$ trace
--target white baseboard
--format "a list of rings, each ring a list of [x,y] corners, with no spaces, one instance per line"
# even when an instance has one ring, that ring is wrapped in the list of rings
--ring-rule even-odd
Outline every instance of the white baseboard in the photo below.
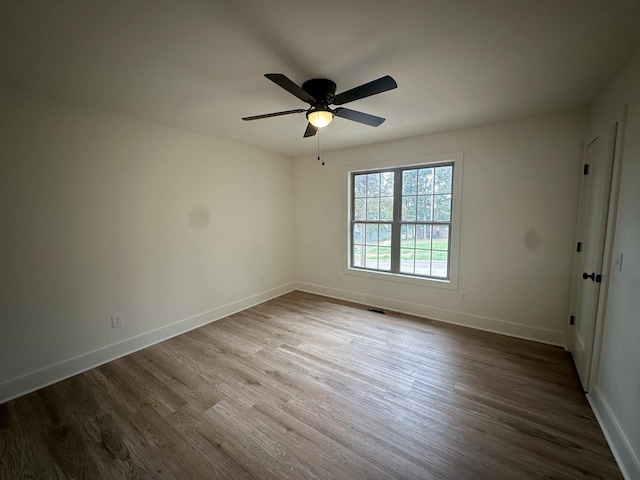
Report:
[[[640,479],[640,461],[638,457],[638,452],[634,451],[616,418],[601,391],[596,386],[587,394],[587,398],[594,412],[611,450],[625,479],[628,480],[635,480]]]
[[[434,320],[468,327],[476,329],[563,347],[565,346],[565,332],[518,324],[502,320],[479,316],[418,304],[372,295],[302,282],[298,282],[295,289],[343,300],[350,301],[374,307],[396,311]]]
[[[294,290],[295,285],[290,283],[201,313],[175,322],[139,335],[63,361],[6,381],[0,384],[0,404],[73,376],[108,362],[176,336],[251,307]]]

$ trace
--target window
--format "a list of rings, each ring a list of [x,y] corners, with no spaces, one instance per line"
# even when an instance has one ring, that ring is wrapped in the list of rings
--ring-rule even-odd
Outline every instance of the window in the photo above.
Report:
[[[454,161],[350,172],[351,187],[349,225],[349,269],[372,271],[433,280],[450,281],[452,273],[452,231],[454,227],[454,170],[456,166]]]

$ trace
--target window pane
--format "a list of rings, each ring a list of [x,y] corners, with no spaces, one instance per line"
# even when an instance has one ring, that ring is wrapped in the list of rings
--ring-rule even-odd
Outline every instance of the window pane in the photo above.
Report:
[[[431,221],[432,199],[433,197],[430,195],[426,195],[422,196],[417,196],[417,221]]]
[[[367,224],[366,227],[366,245],[378,245],[378,225],[376,224]]]
[[[365,214],[366,208],[365,199],[363,198],[356,198],[354,201],[354,220],[365,220],[366,218]]]
[[[380,220],[391,221],[393,220],[393,197],[382,197],[380,200]]]
[[[447,278],[447,266],[448,252],[434,251],[432,253],[432,270],[431,275],[435,277],[443,278]]]
[[[379,246],[390,247],[391,243],[391,224],[379,224]]]
[[[448,251],[449,247],[449,226],[443,225],[433,226],[433,237],[432,246],[433,250]]]
[[[400,272],[404,273],[408,273],[412,274],[415,273],[414,268],[414,253],[415,253],[414,249],[409,249],[401,248]]]
[[[418,171],[418,188],[417,193],[420,195],[428,195],[433,194],[433,188],[434,168],[423,168]]]
[[[415,246],[415,225],[402,225],[401,230],[401,247],[405,248],[409,248],[413,249]]]
[[[355,197],[366,197],[366,189],[367,175],[355,175],[354,182],[355,189],[354,190]]]
[[[380,195],[384,196],[388,196],[392,197],[394,194],[394,172],[383,172],[381,175],[381,184]]]
[[[452,193],[452,180],[453,166],[445,166],[441,167],[435,167],[435,194]]]
[[[380,201],[381,200],[377,197],[373,198],[367,198],[367,220],[379,220]]]
[[[428,276],[431,275],[431,251],[427,250],[419,250],[417,249],[415,253],[415,274]]]
[[[415,248],[424,249],[431,249],[431,225],[415,225]]]
[[[377,269],[378,261],[378,246],[366,246],[366,268]]]
[[[402,221],[416,221],[416,196],[402,196]]]
[[[367,174],[367,197],[376,197],[380,195],[380,173]]]
[[[363,247],[359,245],[354,245],[353,250],[353,259],[352,259],[354,268],[355,267],[364,267]]]
[[[380,270],[384,270],[389,271],[391,268],[391,247],[379,247],[379,252],[378,267]]]
[[[356,244],[364,244],[364,237],[365,225],[360,223],[354,225],[353,236],[353,243]]]
[[[451,194],[445,195],[434,195],[434,221],[450,221],[451,217]]]
[[[413,170],[407,170],[403,171],[403,175],[402,194],[405,195],[417,195],[417,170]]]

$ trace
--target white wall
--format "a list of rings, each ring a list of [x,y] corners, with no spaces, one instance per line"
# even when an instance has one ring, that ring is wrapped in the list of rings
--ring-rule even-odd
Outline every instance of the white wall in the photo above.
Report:
[[[297,280],[300,289],[522,337],[563,345],[569,313],[570,279],[586,111],[576,111],[496,125],[454,131],[326,153],[324,167],[312,156],[296,158],[294,169]],[[345,169],[349,166],[411,157],[463,150],[464,160],[459,280],[458,291],[360,277],[348,274],[345,269],[346,225]],[[460,300],[460,291],[470,291],[467,303]],[[325,142],[329,144],[331,132],[327,130]]]
[[[590,112],[588,129],[596,131],[600,126],[608,126],[617,121],[622,125],[624,105],[629,106],[623,137],[621,161],[621,172],[617,216],[612,247],[612,260],[606,268],[611,274],[603,279],[608,288],[606,307],[602,324],[602,338],[599,368],[589,398],[621,467],[627,479],[640,479],[640,211],[640,50],[620,74],[598,98]],[[621,272],[615,262],[622,253],[623,257]]]
[[[294,263],[292,159],[150,123],[11,90],[0,90],[0,383],[0,397],[2,401],[146,345],[290,290],[294,279]],[[109,315],[123,313],[124,327],[112,330]]]

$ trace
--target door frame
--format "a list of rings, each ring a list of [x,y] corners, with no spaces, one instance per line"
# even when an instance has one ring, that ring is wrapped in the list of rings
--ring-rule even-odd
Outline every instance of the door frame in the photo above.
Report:
[[[602,342],[609,289],[610,273],[614,267],[613,260],[615,233],[615,227],[617,220],[618,203],[622,168],[623,149],[626,131],[628,104],[624,104],[621,121],[616,122],[617,128],[613,156],[613,167],[609,205],[605,236],[603,261],[602,282],[599,295],[594,334],[594,342],[592,350],[591,369],[588,385],[589,392],[596,383],[598,379]]]

